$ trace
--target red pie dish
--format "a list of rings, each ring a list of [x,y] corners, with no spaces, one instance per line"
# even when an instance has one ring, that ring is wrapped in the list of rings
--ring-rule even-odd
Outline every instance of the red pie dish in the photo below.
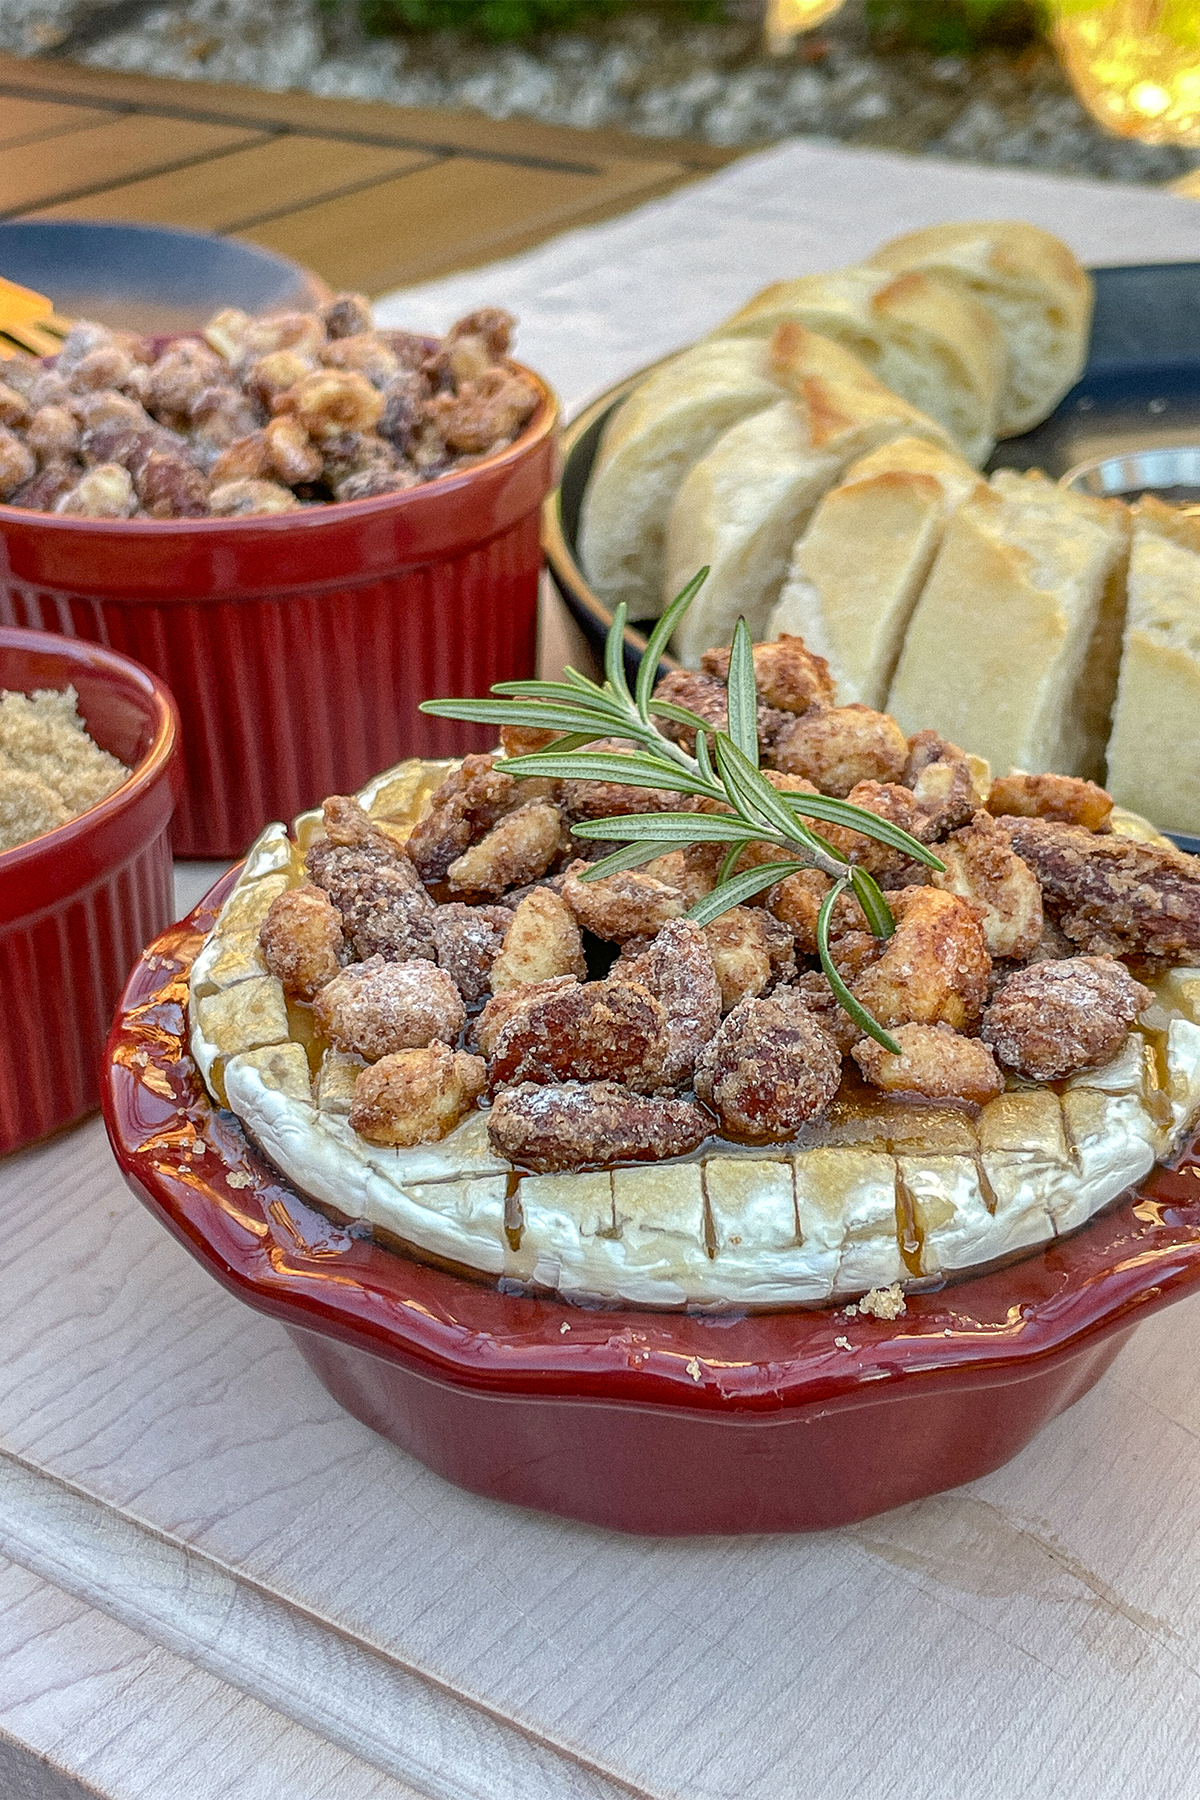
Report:
[[[346,1409],[451,1481],[491,1497],[631,1532],[664,1534],[796,1531],[844,1524],[976,1478],[1002,1465],[1097,1381],[1141,1319],[1200,1286],[1200,1143],[1071,1234],[1006,1266],[909,1296],[905,1315],[891,1322],[835,1309],[746,1314],[587,1307],[519,1292],[384,1248],[359,1229],[337,1226],[299,1196],[209,1098],[187,1051],[187,982],[189,969],[237,874],[232,871],[190,916],[149,946],[130,978],[109,1041],[102,1102],[113,1148],[132,1191],[235,1296],[281,1322],[318,1378]]]
[[[143,662],[167,683],[179,701],[185,783],[172,833],[177,856],[232,857],[272,818],[292,816],[329,792],[354,790],[375,771],[410,755],[435,758],[488,748],[493,732],[418,714],[417,703],[431,693],[485,694],[493,682],[534,674],[542,502],[556,480],[556,401],[540,377],[513,364],[539,391],[538,408],[513,443],[469,467],[402,491],[277,514],[186,519],[96,519],[0,506],[0,623],[57,631],[109,645]]]
[[[114,1007],[139,949],[166,926],[174,913],[169,825],[179,787],[178,714],[168,689],[144,667],[110,650],[72,638],[0,627],[0,690],[77,689],[80,712],[94,741],[130,767],[130,776],[112,794],[60,826],[0,854],[0,1154],[78,1120],[99,1103],[101,1055]]]

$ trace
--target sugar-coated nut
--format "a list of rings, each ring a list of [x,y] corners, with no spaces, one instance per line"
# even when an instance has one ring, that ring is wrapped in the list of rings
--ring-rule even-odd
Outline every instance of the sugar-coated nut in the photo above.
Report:
[[[229,484],[262,479],[270,475],[272,471],[265,430],[256,430],[235,440],[221,451],[213,462],[209,474],[210,486],[215,490]]]
[[[80,446],[80,427],[74,413],[67,407],[48,405],[40,408],[30,416],[24,440],[42,464],[76,455]]]
[[[402,1147],[441,1141],[468,1112],[486,1086],[486,1067],[481,1058],[451,1049],[446,1043],[436,1043],[387,1055],[357,1076],[349,1118],[350,1127],[367,1141],[377,1145]]]
[[[887,1028],[909,1022],[929,1024],[944,1022],[957,1029],[972,1029],[977,1023],[985,1000],[991,964],[980,919],[969,902],[931,887],[911,887],[889,897],[897,928],[880,955],[853,983],[854,996]]]
[[[948,1026],[910,1023],[897,1027],[892,1035],[901,1049],[898,1056],[870,1037],[862,1037],[850,1051],[869,1084],[888,1092],[912,1092],[934,1099],[960,1098],[982,1105],[1002,1092],[1005,1083],[989,1047],[978,1039],[961,1036]]]
[[[841,1080],[841,1055],[807,1007],[784,994],[775,999],[742,999],[698,1059],[695,1080],[697,1096],[715,1108],[727,1132],[755,1140],[781,1140],[793,1135],[805,1121],[821,1111],[835,1095]]]
[[[226,361],[231,363],[237,360],[246,334],[253,322],[251,316],[240,309],[231,307],[220,310],[207,324],[202,335],[206,343]]]
[[[27,426],[34,414],[27,397],[9,385],[0,378],[0,426]]]
[[[686,905],[681,893],[639,870],[627,870],[590,882],[581,878],[588,866],[580,860],[568,866],[562,888],[562,896],[582,928],[607,941],[622,943],[634,938],[654,936],[668,921],[682,917]]]
[[[988,795],[987,810],[993,815],[1036,817],[1080,826],[1095,833],[1107,828],[1113,806],[1112,796],[1094,782],[1056,774],[1029,774],[1013,771],[1009,775],[994,778]]]
[[[835,686],[827,661],[806,647],[802,638],[784,633],[775,641],[753,646],[753,663],[759,697],[767,706],[798,715],[815,706],[829,706],[834,702]],[[705,650],[701,659],[701,670],[727,682],[731,651],[725,648]]]
[[[370,330],[372,321],[369,300],[362,294],[351,292],[339,293],[323,310],[321,316],[327,337],[332,340],[344,339]]]
[[[1038,880],[1047,912],[1079,949],[1092,954],[1135,955],[1175,961],[1196,960],[1200,950],[1200,860],[1173,849],[1109,833],[1099,835],[1080,827],[1040,818],[1008,817],[1002,824],[1016,852],[1031,866]]]
[[[704,931],[690,919],[676,918],[664,925],[649,945],[634,957],[624,956],[613,966],[612,974],[643,984],[665,1009],[669,1048],[663,1070],[664,1086],[682,1087],[690,1080],[699,1054],[717,1031],[721,1016],[721,990],[709,944]]]
[[[190,419],[194,441],[199,451],[206,453],[226,447],[255,430],[261,421],[261,412],[244,393],[230,386],[219,385],[207,388],[199,394],[190,409]]]
[[[664,1007],[639,983],[615,978],[568,986],[545,994],[513,1014],[497,1034],[489,1064],[489,1078],[492,1090],[526,1081],[553,1083],[576,1078],[585,1082],[615,1080],[635,1091],[652,1092],[664,1084],[664,1070],[670,1048]]]
[[[488,1139],[495,1151],[517,1165],[540,1173],[641,1161],[657,1161],[691,1152],[711,1133],[713,1121],[701,1108],[685,1101],[646,1098],[615,1082],[580,1083],[573,1081],[551,1085],[522,1084],[498,1095],[488,1115]]]
[[[501,1031],[516,1014],[531,1007],[545,995],[568,986],[578,986],[578,979],[573,973],[533,982],[522,983],[505,989],[493,995],[473,1023],[473,1044],[483,1056],[490,1059]]]
[[[300,503],[290,490],[272,481],[257,479],[233,480],[213,488],[209,496],[209,507],[212,514],[219,517],[231,517],[286,512],[299,509]]]
[[[693,713],[719,730],[726,730],[728,722],[728,694],[724,681],[702,671],[672,670],[656,685],[654,699],[673,704]],[[760,695],[757,718],[757,725],[760,747],[770,749],[779,733],[790,721],[790,715],[765,703]],[[663,733],[693,752],[695,745],[695,731],[690,727],[663,716],[657,722]],[[672,795],[672,810],[678,810],[678,798]]]
[[[447,344],[452,344],[462,337],[483,338],[494,358],[499,359],[508,355],[517,321],[514,315],[499,307],[483,307],[470,312],[451,326],[446,337]]]
[[[852,1017],[842,1008],[824,972],[807,971],[798,975],[788,987],[777,988],[771,997],[780,1002],[791,1002],[793,995],[814,1017],[844,1056],[849,1054],[862,1035],[861,1029]]]
[[[770,912],[791,931],[796,949],[801,955],[814,956],[818,954],[817,925],[821,906],[829,890],[829,878],[816,869],[804,869],[785,879],[768,892],[767,901]]]
[[[1004,1064],[1032,1080],[1054,1080],[1108,1063],[1119,1051],[1135,1018],[1153,999],[1148,989],[1133,979],[1122,964],[1107,956],[1079,956],[1057,961],[1041,961],[1008,977],[984,1014],[981,1035]]]
[[[311,442],[306,431],[298,419],[285,414],[272,419],[265,428],[264,437],[266,456],[271,473],[285,486],[315,482],[320,478],[323,466],[321,454]]]
[[[209,346],[198,340],[183,339],[168,347],[151,367],[147,402],[157,412],[184,418],[189,417],[193,406],[205,389],[221,384],[227,377],[221,360]]]
[[[450,975],[467,1005],[472,1005],[490,993],[490,972],[514,917],[511,909],[494,906],[470,906],[455,901],[436,906],[429,915],[438,964]]]
[[[562,817],[557,807],[543,800],[526,803],[503,817],[481,841],[472,845],[448,867],[447,878],[452,890],[498,896],[509,888],[527,884],[543,874],[558,852]]]
[[[276,896],[261,927],[259,939],[268,971],[280,979],[286,990],[308,1000],[340,973],[344,946],[341,916],[323,891],[315,886],[304,886]]]
[[[75,485],[55,503],[54,512],[65,515],[98,518],[129,518],[138,503],[129,471],[119,465],[110,463],[97,465],[86,472]]]
[[[365,331],[323,344],[319,353],[321,365],[332,368],[355,370],[363,375],[376,387],[385,392],[401,371],[399,359],[374,332]]]
[[[286,394],[315,369],[317,365],[311,357],[301,355],[290,349],[280,349],[262,356],[250,364],[243,377],[247,388],[259,398],[268,409],[272,408],[275,401]]]
[[[856,703],[848,706],[814,710],[787,723],[778,734],[771,758],[779,769],[805,777],[827,794],[845,798],[860,781],[898,782],[908,759],[908,741],[893,718]]]
[[[452,450],[471,453],[485,452],[511,438],[533,413],[538,403],[537,390],[526,378],[501,367],[493,367],[474,379],[463,381],[457,393],[438,393],[427,404],[427,415],[448,447]]]
[[[14,433],[5,427],[0,426],[0,499],[6,499],[35,476],[37,465],[33,453]]]
[[[902,886],[914,876],[924,879],[922,866],[903,851],[890,846],[864,832],[821,822],[818,828],[825,839],[835,850],[866,869],[885,886]],[[914,794],[900,783],[864,780],[857,783],[845,797],[848,802],[869,812],[917,838],[921,836],[922,819]]]
[[[153,448],[142,461],[134,477],[135,489],[144,512],[154,518],[200,517],[208,513],[208,486],[203,476],[195,466],[182,457],[166,451]]]
[[[541,982],[562,975],[572,975],[582,980],[587,972],[580,929],[572,913],[560,896],[548,888],[538,888],[520,900],[491,971],[490,982],[494,995],[524,983]]]
[[[981,919],[987,948],[991,956],[1022,961],[1030,957],[1042,937],[1044,920],[1041,890],[1031,868],[1014,852],[1005,832],[996,824],[989,813],[981,810],[975,814],[973,824],[957,831],[937,849],[946,871],[932,874],[933,885],[973,903]]]
[[[461,998],[450,976],[427,961],[389,962],[377,956],[343,970],[318,992],[313,1014],[319,1028],[338,1049],[359,1054],[371,1062],[401,1050],[427,1047],[436,1039],[449,1044],[455,1043],[467,1019]]]
[[[9,496],[4,496],[2,480],[0,483],[0,498],[7,498],[11,504],[45,512],[53,511],[56,502],[73,488],[82,471],[78,463],[70,462],[52,461]]]
[[[364,960],[377,956],[396,963],[416,959],[437,960],[432,923],[435,909],[415,872],[397,847],[370,840],[356,845],[312,846],[307,861],[312,878],[326,889],[344,921],[346,934],[357,957]]]
[[[762,995],[773,979],[770,938],[760,908],[733,907],[703,928],[720,987],[723,1012],[728,1012],[744,998]]]
[[[384,410],[383,396],[359,372],[321,369],[302,377],[290,391],[289,405],[312,438],[318,440],[340,432],[368,432],[377,424]]]
[[[250,320],[241,336],[241,361],[245,365],[279,350],[292,350],[301,355],[315,356],[323,337],[321,322],[315,315],[301,312],[271,314]]]

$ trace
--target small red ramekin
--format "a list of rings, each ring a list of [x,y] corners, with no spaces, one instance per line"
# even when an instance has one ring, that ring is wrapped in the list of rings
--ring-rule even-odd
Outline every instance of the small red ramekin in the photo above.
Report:
[[[109,1025],[127,975],[143,946],[165,929],[174,914],[169,826],[180,784],[177,711],[170,692],[148,669],[99,646],[41,632],[0,627],[0,690],[76,687],[81,714],[96,742],[132,768],[132,774],[112,795],[56,829],[0,854],[0,1154],[71,1123],[98,1105],[100,1061]]]
[[[484,695],[495,681],[531,676],[535,670],[540,507],[556,478],[556,401],[540,377],[522,369],[541,395],[535,415],[513,445],[469,468],[403,492],[276,515],[227,519],[102,521],[45,514],[0,505],[0,622],[87,638],[134,656],[168,682],[181,712],[185,787],[172,830],[176,855],[214,858],[238,855],[268,820],[293,816],[332,792],[355,790],[379,770],[406,756],[443,757],[491,747],[495,730],[427,717],[416,706],[431,695]]]

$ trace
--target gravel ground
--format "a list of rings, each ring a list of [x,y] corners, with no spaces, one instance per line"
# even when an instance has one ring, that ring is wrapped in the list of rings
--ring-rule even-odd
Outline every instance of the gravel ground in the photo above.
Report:
[[[525,47],[488,46],[452,35],[364,40],[354,24],[353,0],[331,15],[311,0],[170,0],[165,4],[104,0],[0,0],[0,46],[24,55],[71,55],[93,66],[421,106],[467,107],[496,118],[521,117],[585,128],[618,127],[653,138],[690,136],[721,146],[761,145],[788,135],[811,136],[989,164],[1038,168],[1115,180],[1163,183],[1200,165],[1200,151],[1148,146],[1107,136],[1084,112],[1050,50],[992,51],[968,59],[880,52],[869,45],[856,0],[822,30],[802,38],[789,56],[765,56],[754,18],[715,26],[683,25],[653,11],[633,13],[585,32],[550,34]]]

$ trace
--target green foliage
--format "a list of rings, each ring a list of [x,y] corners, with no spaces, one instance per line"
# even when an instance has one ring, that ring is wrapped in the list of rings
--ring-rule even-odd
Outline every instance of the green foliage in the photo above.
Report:
[[[610,18],[638,4],[638,0],[359,0],[364,28],[375,33],[397,32],[422,33],[445,30],[460,31],[495,43],[531,38],[541,32],[566,29]],[[691,20],[717,20],[725,15],[724,0],[666,0],[665,9]]]
[[[1034,40],[1044,25],[1045,11],[1041,0],[866,0],[866,17],[873,36],[890,46],[915,48],[940,55],[968,53],[990,47],[1015,47]]]

